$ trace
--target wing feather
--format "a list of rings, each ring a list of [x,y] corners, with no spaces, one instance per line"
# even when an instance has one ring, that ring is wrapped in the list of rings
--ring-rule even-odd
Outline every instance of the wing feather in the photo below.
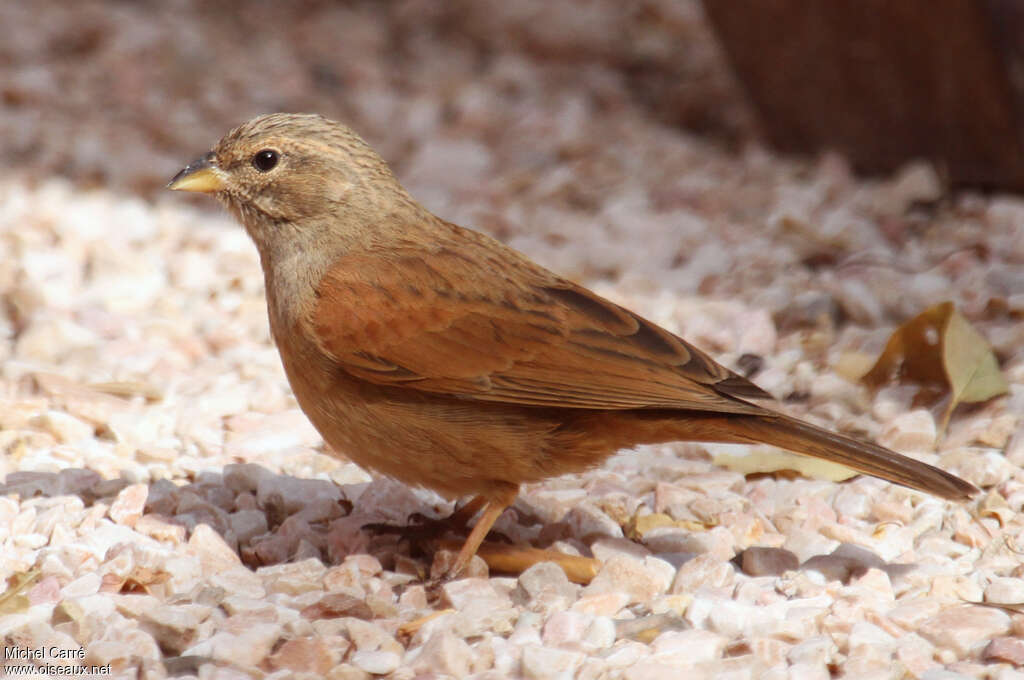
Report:
[[[346,371],[367,381],[477,400],[536,406],[601,409],[671,408],[746,413],[763,412],[741,398],[771,396],[671,333],[629,311],[569,281],[560,278],[487,237],[474,233],[456,244],[436,245],[426,258],[421,250],[391,246],[386,252],[346,255],[336,262],[319,283],[315,307],[303,323],[305,332]],[[505,257],[494,259],[494,247],[505,249]]]

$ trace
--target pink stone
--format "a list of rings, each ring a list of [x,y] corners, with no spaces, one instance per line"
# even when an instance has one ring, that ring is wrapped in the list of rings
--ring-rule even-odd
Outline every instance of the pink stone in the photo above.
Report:
[[[322,676],[326,674],[340,659],[340,654],[344,649],[339,650],[336,646],[327,644],[322,638],[295,638],[286,641],[272,654],[268,657],[268,661],[272,668],[277,669],[285,668],[293,671],[313,673]]]
[[[985,648],[982,655],[985,660],[1010,663],[1016,666],[1024,666],[1024,640],[1012,637],[1000,637],[992,640]]]
[[[138,519],[142,516],[148,494],[148,487],[144,484],[134,484],[121,489],[109,510],[109,515],[114,522],[128,526],[134,526]]]
[[[917,633],[937,646],[951,649],[959,656],[963,657],[982,647],[994,638],[1007,634],[1010,629],[1010,617],[1003,611],[995,608],[967,605],[948,608],[924,622]]]
[[[414,670],[421,673],[429,673],[441,674],[456,678],[466,677],[470,672],[474,657],[474,652],[468,644],[448,631],[441,630],[436,632],[420,647],[416,656],[411,665]]]

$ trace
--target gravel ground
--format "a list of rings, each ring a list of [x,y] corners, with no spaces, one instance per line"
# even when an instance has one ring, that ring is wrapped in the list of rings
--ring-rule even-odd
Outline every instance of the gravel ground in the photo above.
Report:
[[[0,599],[0,637],[29,664],[109,664],[109,677],[331,677],[632,678],[1024,678],[1024,589],[1020,553],[1024,548],[1024,201],[1009,196],[947,195],[934,169],[918,163],[879,181],[855,178],[841,158],[782,159],[749,142],[730,154],[720,140],[743,138],[748,128],[694,3],[644,2],[645,11],[622,17],[617,3],[560,4],[490,3],[303,4],[301,17],[266,2],[244,16],[185,3],[83,4],[0,5],[0,22],[26,27],[5,37],[0,125],[0,290],[3,299],[0,388],[0,577],[12,587]],[[711,459],[750,451],[750,447],[682,445],[624,451],[597,470],[526,487],[496,528],[513,541],[594,557],[602,564],[592,583],[575,585],[549,563],[516,575],[482,574],[427,592],[430,551],[361,527],[369,522],[404,523],[413,512],[440,518],[454,506],[433,494],[374,477],[329,451],[295,405],[269,337],[256,251],[227,216],[155,189],[232,125],[253,114],[276,109],[317,110],[349,121],[389,158],[410,190],[443,217],[494,233],[543,263],[654,319],[752,376],[797,415],[868,437],[961,475],[987,492],[972,506],[948,503],[875,480],[819,481],[788,474],[749,475],[715,466]],[[878,353],[897,323],[949,299],[993,345],[1012,390],[1007,396],[957,411],[945,434],[907,386],[870,392],[844,378],[844,369]],[[677,119],[716,133],[714,143],[667,124]],[[631,40],[608,39],[621,26]]]

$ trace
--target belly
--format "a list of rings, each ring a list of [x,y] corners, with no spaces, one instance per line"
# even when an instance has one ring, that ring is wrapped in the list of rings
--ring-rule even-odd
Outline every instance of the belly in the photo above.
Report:
[[[566,442],[560,441],[565,423],[560,411],[478,402],[422,392],[406,387],[381,386],[353,377],[311,347],[293,347],[281,353],[287,376],[301,408],[332,449],[362,466],[412,485],[430,488],[450,498],[507,489],[509,485],[535,481],[590,466],[613,451],[595,458],[592,454],[581,461],[564,451]]]

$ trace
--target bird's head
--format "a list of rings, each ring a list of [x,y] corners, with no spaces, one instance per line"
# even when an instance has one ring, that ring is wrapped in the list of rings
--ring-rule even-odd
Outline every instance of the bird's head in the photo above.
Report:
[[[173,190],[211,193],[225,203],[245,227],[262,251],[278,241],[304,235],[323,239],[325,229],[336,231],[372,224],[380,218],[379,213],[407,196],[383,160],[352,129],[319,115],[278,113],[259,117],[237,127],[222,138],[211,151],[188,165],[173,178],[167,187]]]

